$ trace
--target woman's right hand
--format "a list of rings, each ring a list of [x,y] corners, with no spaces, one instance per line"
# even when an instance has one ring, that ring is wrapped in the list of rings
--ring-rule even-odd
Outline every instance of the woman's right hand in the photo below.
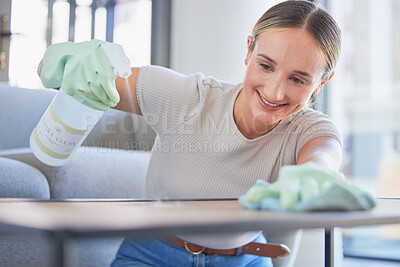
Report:
[[[114,71],[109,59],[101,47],[104,41],[94,40],[78,43],[70,42],[55,44],[48,47],[41,62],[38,67],[38,73],[41,79],[43,85],[47,88],[62,88],[65,92],[84,104],[92,108],[99,110],[106,110],[110,107],[115,107],[121,99],[115,85],[115,80]]]

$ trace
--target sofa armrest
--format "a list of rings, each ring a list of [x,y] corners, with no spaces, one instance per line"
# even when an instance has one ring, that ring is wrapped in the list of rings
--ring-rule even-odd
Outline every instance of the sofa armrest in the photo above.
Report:
[[[0,198],[30,198],[44,200],[48,200],[50,197],[50,192],[49,185],[44,174],[35,168],[24,163],[14,160],[6,158],[0,157]]]

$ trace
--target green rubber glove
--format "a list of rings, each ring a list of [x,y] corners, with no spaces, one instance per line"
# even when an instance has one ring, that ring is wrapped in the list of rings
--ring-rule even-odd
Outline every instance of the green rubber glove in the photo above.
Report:
[[[240,197],[239,200],[245,207],[252,209],[262,209],[282,211],[332,210],[344,211],[365,210],[369,210],[375,207],[376,203],[373,197],[367,192],[361,190],[344,177],[342,173],[329,170],[312,162],[309,162],[301,165],[285,166],[280,169],[278,180],[272,184],[259,180],[245,195]]]
[[[109,59],[101,47],[104,41],[94,40],[78,43],[68,42],[50,45],[44,54],[40,76],[42,83],[46,88],[62,88],[64,92],[73,97],[85,105],[98,110],[106,110],[117,105],[120,99],[118,92],[115,86],[115,73]]]

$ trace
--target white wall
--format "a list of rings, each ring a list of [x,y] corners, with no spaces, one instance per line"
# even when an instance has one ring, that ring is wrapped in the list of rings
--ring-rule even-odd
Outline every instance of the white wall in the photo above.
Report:
[[[216,77],[216,78],[233,82],[238,82],[242,80],[245,68],[244,62],[247,49],[247,36],[251,34],[252,28],[260,16],[271,6],[282,1],[274,0],[186,0],[172,0],[172,14],[171,29],[172,33],[171,48],[171,68],[181,73],[188,74],[199,72]]]

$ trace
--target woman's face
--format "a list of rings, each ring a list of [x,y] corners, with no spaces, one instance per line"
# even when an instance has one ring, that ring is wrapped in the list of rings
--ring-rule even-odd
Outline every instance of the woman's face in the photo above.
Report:
[[[301,110],[307,103],[311,95],[318,92],[324,83],[329,79],[322,81],[325,68],[325,61],[323,52],[317,45],[312,36],[305,29],[289,28],[277,28],[268,30],[260,34],[252,51],[248,50],[245,62],[247,68],[243,83],[243,89],[237,99],[234,110],[235,120],[239,127],[245,120],[247,129],[240,129],[245,136],[248,131],[248,137],[257,137],[269,131],[282,119]],[[248,47],[249,47],[253,37],[248,37]]]

